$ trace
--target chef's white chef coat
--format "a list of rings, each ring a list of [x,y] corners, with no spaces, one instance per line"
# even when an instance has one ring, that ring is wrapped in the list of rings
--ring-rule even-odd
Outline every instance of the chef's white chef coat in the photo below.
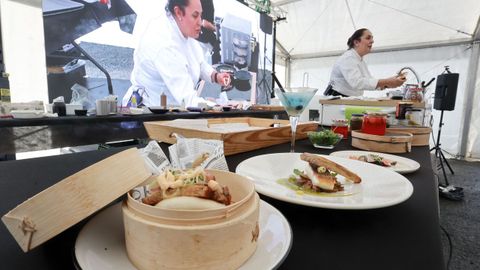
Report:
[[[139,44],[134,53],[134,67],[131,76],[131,81],[132,85],[125,95],[122,102],[123,106],[126,106],[132,95],[133,91],[140,88],[146,92],[141,91],[144,105],[148,107],[160,105],[160,97],[163,92],[167,97],[167,105],[180,106],[184,100],[184,106],[197,106],[199,102],[206,102],[203,98],[198,97],[197,93],[194,89],[200,78],[207,81],[211,81],[211,74],[214,70],[204,59],[204,54],[202,49],[198,42],[194,39],[184,37],[171,14],[167,14],[156,18],[152,19],[140,38]]]
[[[331,73],[330,84],[335,91],[348,96],[362,96],[364,90],[375,90],[379,79],[372,77],[365,62],[363,60],[361,56],[353,49],[350,49],[343,53],[334,65]]]

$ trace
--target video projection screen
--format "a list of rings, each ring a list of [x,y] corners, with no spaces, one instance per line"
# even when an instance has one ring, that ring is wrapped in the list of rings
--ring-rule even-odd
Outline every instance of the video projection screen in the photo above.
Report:
[[[204,12],[204,17],[209,16],[214,18],[216,29],[216,37],[219,44],[220,54],[220,59],[213,54],[211,61],[212,64],[232,70],[242,70],[249,71],[251,74],[249,81],[234,79],[234,87],[231,89],[222,89],[218,86],[207,83],[205,88],[202,92],[202,96],[217,96],[223,90],[226,92],[229,99],[234,99],[249,100],[263,104],[269,103],[269,98],[272,85],[271,70],[272,72],[273,47],[272,22],[271,18],[252,9],[237,1],[229,0],[214,0],[211,6],[212,1],[202,1]],[[202,33],[199,40],[206,42],[201,37],[206,33]],[[214,6],[214,17],[210,10]],[[207,42],[207,46],[216,46],[211,44]]]
[[[43,8],[49,91],[49,101],[62,93],[70,101],[71,88],[75,83],[86,86],[96,93],[97,98],[108,95],[107,87],[94,88],[100,79],[105,79],[104,73],[94,66],[91,61],[80,56],[70,42],[74,41],[78,44],[112,75],[114,93],[121,100],[128,87],[123,84],[117,87],[116,81],[128,81],[131,70],[122,73],[118,71],[133,67],[133,52],[139,37],[149,20],[165,12],[166,0],[155,1],[149,0],[111,0],[111,7],[104,5],[97,0],[80,0],[68,1],[44,0]],[[229,99],[250,101],[262,104],[268,103],[272,84],[271,73],[272,69],[273,47],[272,22],[271,18],[254,10],[242,3],[234,0],[201,1],[205,12],[202,17],[214,25],[215,31],[204,30],[198,40],[204,49],[206,59],[216,70],[231,71],[235,86],[226,90],[212,83],[205,83],[198,93],[204,97],[218,97],[222,91],[226,93]],[[127,50],[121,61],[117,57],[107,57],[114,49]],[[90,16],[93,10],[104,17],[94,16]]]

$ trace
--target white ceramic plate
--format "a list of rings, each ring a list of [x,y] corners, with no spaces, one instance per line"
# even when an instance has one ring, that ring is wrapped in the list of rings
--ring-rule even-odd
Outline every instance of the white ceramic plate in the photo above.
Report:
[[[83,270],[134,270],[136,269],[129,260],[126,254],[123,221],[120,203],[104,210],[89,221],[82,229],[77,238],[75,246],[75,255],[79,266]],[[291,228],[287,220],[276,208],[261,200],[260,205],[260,215],[259,219],[260,233],[257,248],[254,254],[239,269],[246,270],[267,269],[271,269],[279,265],[290,251],[292,236]]]
[[[413,160],[406,158],[394,155],[376,152],[362,151],[338,151],[330,154],[330,155],[339,157],[348,158],[351,156],[359,156],[363,155],[372,154],[378,155],[389,160],[398,161],[396,165],[389,167],[385,167],[385,168],[404,174],[414,172],[420,168],[420,164]]]
[[[275,154],[261,155],[250,158],[242,162],[237,166],[236,173],[243,175],[249,178],[254,182],[257,192],[276,199],[297,204],[322,208],[341,209],[369,209],[385,207],[401,203],[410,197],[413,192],[413,187],[409,180],[397,173],[379,166],[359,161],[344,158],[329,156],[322,156],[346,167],[357,174],[362,178],[362,182],[358,184],[354,184],[345,180],[343,176],[338,176],[338,180],[344,184],[344,191],[333,193],[324,193],[320,196],[314,195],[300,194],[293,190],[277,182],[281,179],[285,179],[292,175],[295,168],[302,170],[307,166],[307,162],[300,160],[300,153],[279,153]]]

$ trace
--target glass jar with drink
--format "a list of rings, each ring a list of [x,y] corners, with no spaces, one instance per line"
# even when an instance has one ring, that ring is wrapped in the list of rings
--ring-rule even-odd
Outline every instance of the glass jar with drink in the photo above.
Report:
[[[348,124],[348,120],[342,119],[336,119],[338,120],[333,120],[333,123],[331,127],[332,131],[335,133],[343,135],[343,139],[347,139],[348,137],[348,128],[349,130]]]
[[[362,114],[352,114],[350,120],[350,129],[351,131],[356,130],[361,130],[362,128],[363,119],[364,115]]]
[[[375,112],[369,112],[364,116],[362,126],[362,132],[369,134],[378,135],[382,136],[385,135],[386,129],[387,118],[387,114],[383,113]]]

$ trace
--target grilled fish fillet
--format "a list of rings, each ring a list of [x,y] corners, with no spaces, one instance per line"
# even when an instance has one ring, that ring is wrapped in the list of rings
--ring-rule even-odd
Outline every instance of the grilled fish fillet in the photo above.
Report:
[[[309,163],[313,164],[317,166],[322,166],[326,168],[331,171],[335,172],[343,176],[348,180],[349,180],[355,183],[359,183],[361,182],[361,178],[356,174],[341,165],[334,162],[330,160],[320,156],[308,153],[302,153],[300,157],[301,157],[301,159]]]

